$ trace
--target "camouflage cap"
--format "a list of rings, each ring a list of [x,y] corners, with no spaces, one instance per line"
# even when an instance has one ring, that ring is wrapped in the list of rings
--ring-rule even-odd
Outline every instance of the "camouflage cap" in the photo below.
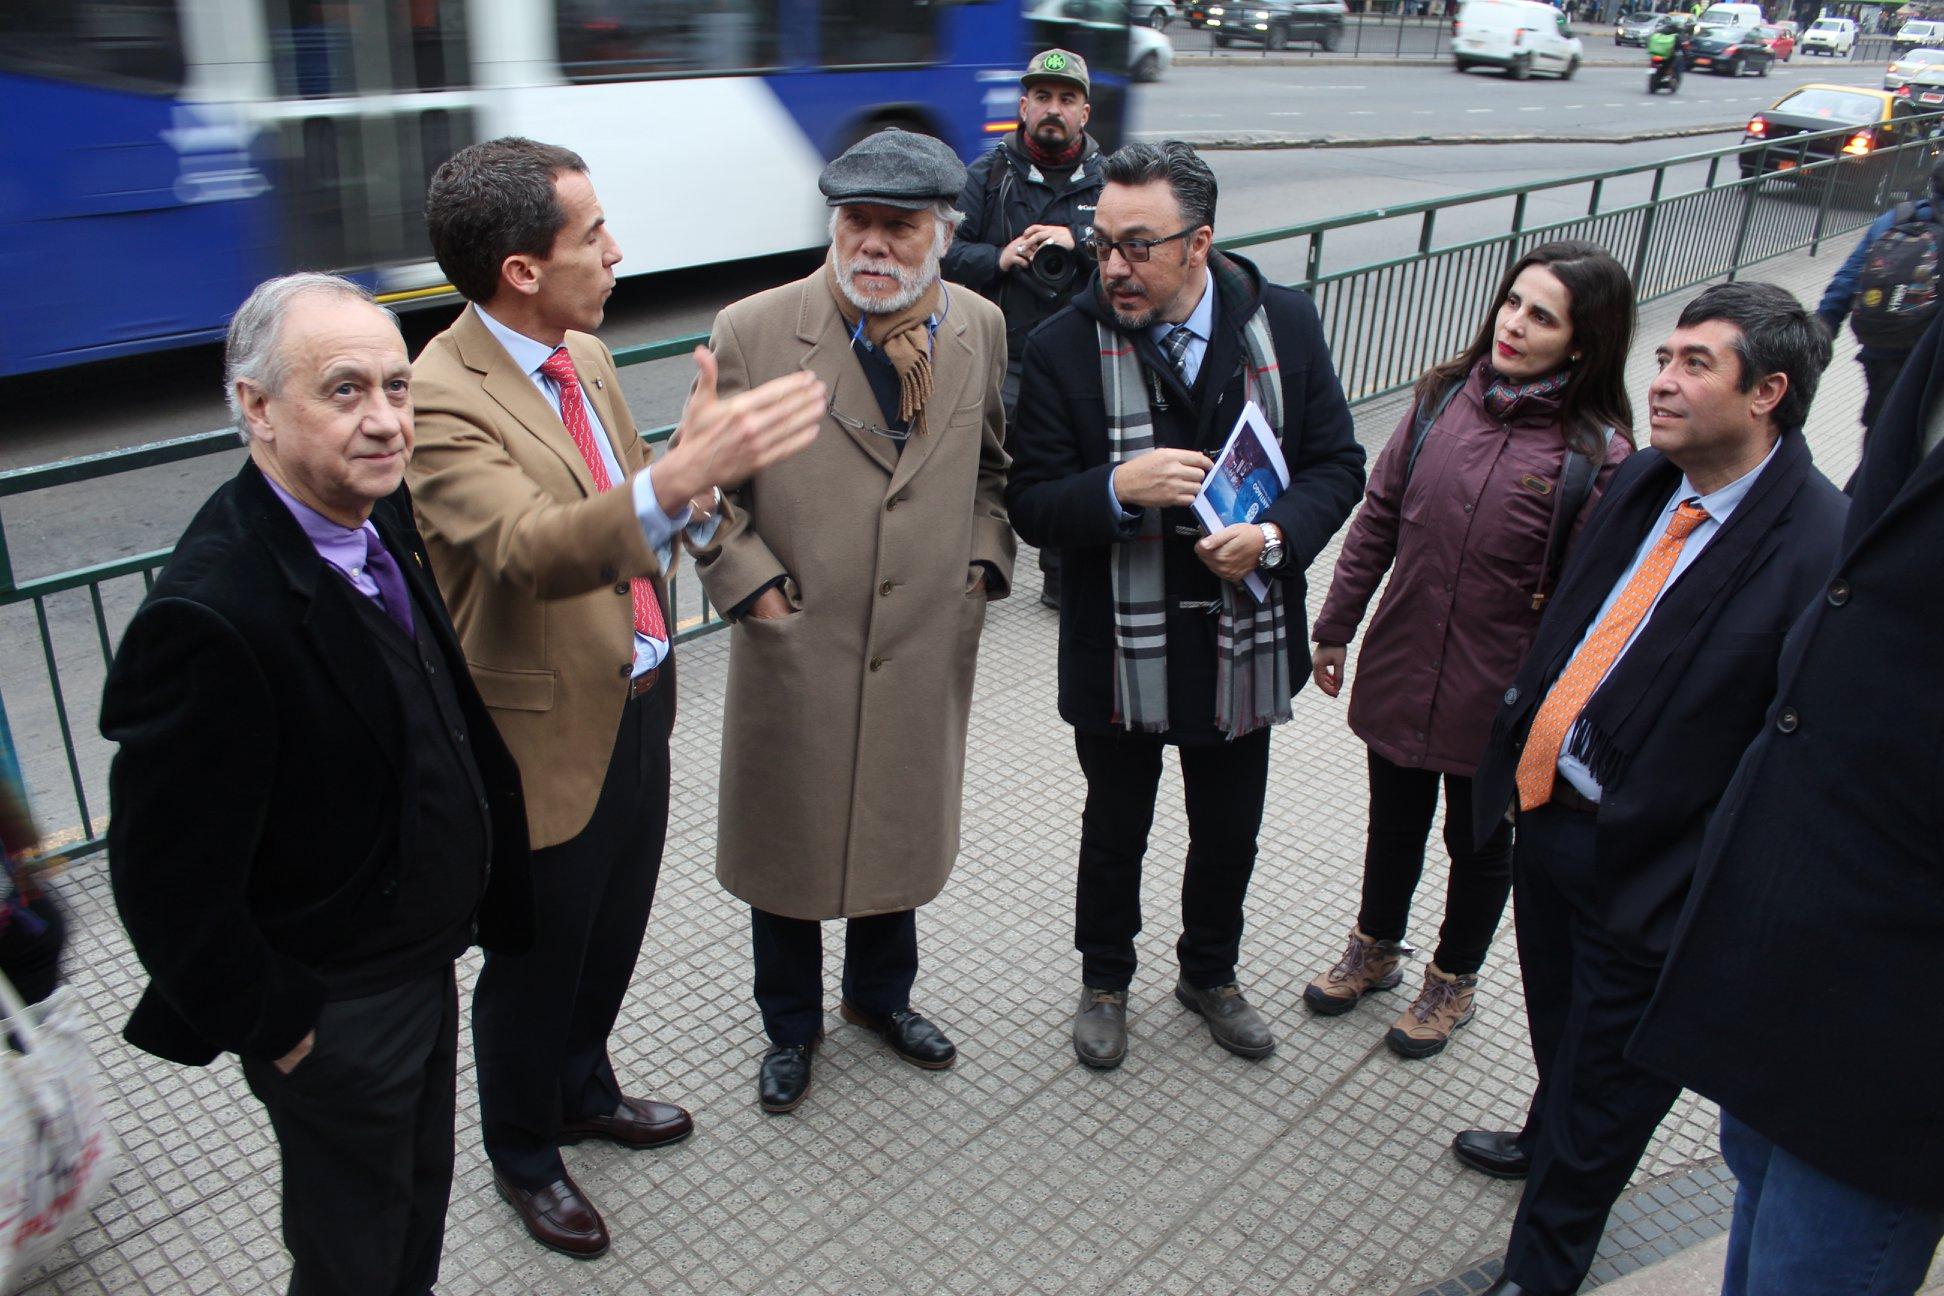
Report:
[[[1071,51],[1055,48],[1036,55],[1030,62],[1027,69],[1020,79],[1021,87],[1028,87],[1035,81],[1054,81],[1075,85],[1085,95],[1090,95],[1089,73],[1085,60]]]

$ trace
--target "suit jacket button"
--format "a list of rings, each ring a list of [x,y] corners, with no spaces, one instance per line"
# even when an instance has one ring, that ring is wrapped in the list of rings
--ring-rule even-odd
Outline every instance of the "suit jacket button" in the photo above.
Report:
[[[869,661],[868,669],[872,672],[880,672],[885,660],[880,657],[875,657]]]
[[[894,587],[893,581],[885,580],[880,584],[879,591],[882,596],[888,596],[892,591]]]
[[[629,679],[632,673],[632,663],[624,663],[619,669],[619,677],[624,680]]]
[[[397,884],[395,880],[386,880],[379,888],[380,894],[384,897],[389,898],[395,896],[397,889]]]
[[[603,584],[618,581],[618,572],[616,568],[610,565],[604,565],[599,572],[599,578]]]
[[[1827,593],[1827,599],[1830,605],[1838,607],[1844,606],[1849,600],[1851,595],[1851,587],[1848,581],[1839,578],[1832,582]]]
[[[1800,718],[1798,713],[1793,707],[1784,707],[1777,713],[1776,724],[1776,729],[1783,734],[1792,734],[1799,728]]]
[[[1520,696],[1519,691],[1515,686],[1507,689],[1503,696],[1503,701],[1505,705],[1516,705]]]
[[[618,582],[615,587],[616,594],[624,596],[630,594],[630,584],[626,582]]]
[[[900,497],[892,497],[886,504],[886,510],[887,512],[895,509],[900,501]]]

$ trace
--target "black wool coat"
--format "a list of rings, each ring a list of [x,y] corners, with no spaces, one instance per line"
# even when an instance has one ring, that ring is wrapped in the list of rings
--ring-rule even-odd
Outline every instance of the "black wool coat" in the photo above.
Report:
[[[123,1032],[131,1044],[170,1060],[202,1066],[223,1052],[270,1060],[290,1052],[314,1025],[338,947],[387,919],[385,880],[421,858],[399,773],[409,741],[394,683],[354,601],[363,596],[328,568],[258,468],[248,463],[200,509],[127,629],[107,681],[100,720],[103,735],[120,745],[110,773],[109,865],[118,909],[151,980]],[[524,806],[518,772],[481,702],[427,564],[404,487],[375,506],[371,519],[418,596],[459,701],[491,816],[492,852],[487,890],[476,917],[478,938],[488,948],[517,951],[532,941],[531,888]]]
[[[1027,344],[1020,396],[1007,446],[1014,458],[1005,496],[1014,528],[1030,545],[1061,550],[1059,705],[1061,717],[1079,729],[1115,730],[1110,560],[1114,545],[1125,542],[1109,497],[1110,462],[1097,324],[1102,312],[1090,287],[1032,333]],[[1311,299],[1297,291],[1265,283],[1253,264],[1231,255],[1253,282],[1252,295],[1239,303],[1222,302],[1194,390],[1187,390],[1143,329],[1135,341],[1143,363],[1159,384],[1168,408],[1155,410],[1156,444],[1217,455],[1245,405],[1243,327],[1259,302],[1266,307],[1283,388],[1284,422],[1278,432],[1291,477],[1289,488],[1262,516],[1283,532],[1286,558],[1276,573],[1286,599],[1292,693],[1310,676],[1305,603],[1306,571],[1361,498],[1365,460]],[[1193,550],[1203,532],[1189,508],[1168,508],[1161,513],[1167,619],[1170,741],[1221,742],[1215,723],[1216,619],[1205,606],[1221,597],[1221,583]]]
[[[1944,1211],[1944,1122],[1937,1099],[1944,1072],[1944,1033],[1937,1026],[1939,960],[1944,957],[1944,449],[1919,458],[1924,420],[1944,397],[1944,331],[1935,324],[1921,340],[1869,438],[1839,556],[1787,643],[1774,704],[1715,816],[1659,990],[1630,1050],[1635,1060],[1707,1096],[1805,1162],[1857,1188]]]
[[[1841,535],[1848,500],[1812,465],[1800,434],[1787,434],[1747,495],[1698,558],[1666,590],[1670,602],[1685,583],[1726,578],[1719,592],[1688,624],[1664,661],[1639,662],[1646,640],[1637,641],[1589,702],[1589,711],[1629,667],[1652,666],[1655,679],[1671,686],[1621,777],[1603,784],[1594,840],[1605,931],[1647,960],[1665,953],[1692,877],[1706,824],[1751,739],[1760,731],[1776,690],[1777,664],[1786,631],[1822,586]],[[1480,842],[1486,838],[1514,800],[1517,767],[1528,731],[1546,693],[1567,665],[1603,600],[1659,517],[1645,528],[1632,519],[1670,499],[1683,474],[1658,451],[1640,450],[1621,465],[1568,560],[1525,663],[1505,697],[1473,786],[1474,832]],[[1779,506],[1763,535],[1749,535],[1745,528],[1759,525],[1766,506]],[[1724,571],[1741,546],[1727,543],[1732,533],[1752,543],[1734,569]]]

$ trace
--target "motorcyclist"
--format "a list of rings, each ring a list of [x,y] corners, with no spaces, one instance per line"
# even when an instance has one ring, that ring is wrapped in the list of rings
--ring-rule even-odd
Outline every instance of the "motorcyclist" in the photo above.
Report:
[[[1668,17],[1661,21],[1647,40],[1646,48],[1661,83],[1677,90],[1691,44],[1689,29],[1678,18]]]

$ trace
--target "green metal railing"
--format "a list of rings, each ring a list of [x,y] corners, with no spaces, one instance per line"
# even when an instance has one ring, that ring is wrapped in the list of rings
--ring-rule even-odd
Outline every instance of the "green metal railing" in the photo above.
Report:
[[[1358,213],[1219,240],[1228,249],[1261,248],[1301,266],[1300,274],[1281,277],[1314,295],[1345,392],[1354,405],[1408,387],[1427,366],[1463,348],[1478,325],[1478,311],[1508,264],[1537,243],[1568,236],[1606,245],[1631,272],[1643,302],[1739,272],[1747,266],[1849,233],[1871,220],[1893,193],[1921,189],[1936,149],[1932,138],[1944,113],[1907,120],[1910,142],[1859,156],[1817,157],[1816,145],[1850,136],[1854,128],[1687,155],[1666,161]],[[44,666],[37,693],[10,679],[8,700],[28,784],[58,845],[77,857],[102,848],[99,789],[108,746],[93,734],[92,713],[120,624],[170,555],[162,548],[47,576],[17,581],[6,541],[4,503],[9,498],[240,450],[236,433],[228,429],[0,473],[0,611],[31,607]],[[1411,251],[1351,268],[1326,270],[1328,240],[1355,227],[1399,223],[1409,232],[1384,238]],[[690,577],[671,588],[671,620],[679,642],[709,633],[724,624]],[[623,366],[684,359],[707,335],[696,334],[616,351],[615,361]],[[1436,236],[1471,208],[1473,224],[1496,203],[1511,209],[1492,234],[1441,245]],[[1571,211],[1549,220],[1535,219],[1535,209],[1571,199]],[[89,736],[78,739],[70,697],[82,698]],[[65,785],[51,774],[56,737],[65,766]],[[644,433],[650,443],[663,442],[674,430],[670,423]],[[66,815],[49,807],[57,799],[73,807]],[[685,618],[680,608],[693,597],[696,611]]]

